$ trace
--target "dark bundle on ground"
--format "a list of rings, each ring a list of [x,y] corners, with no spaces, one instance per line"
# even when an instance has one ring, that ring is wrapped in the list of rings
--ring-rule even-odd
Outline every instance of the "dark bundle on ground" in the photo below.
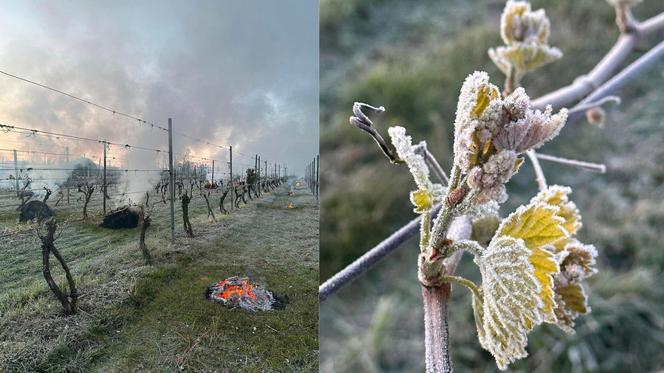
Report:
[[[50,207],[47,204],[40,201],[29,201],[20,208],[19,222],[25,222],[35,220],[40,221],[50,217],[54,216],[54,214]]]
[[[111,229],[115,229],[134,228],[138,226],[139,220],[140,209],[136,207],[132,206],[127,206],[114,210],[105,216],[103,221],[100,225],[100,227]]]

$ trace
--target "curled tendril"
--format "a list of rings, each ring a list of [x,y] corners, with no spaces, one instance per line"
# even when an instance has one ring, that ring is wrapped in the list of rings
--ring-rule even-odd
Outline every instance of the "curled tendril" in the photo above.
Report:
[[[383,153],[389,158],[392,163],[404,163],[397,154],[395,149],[391,145],[386,142],[373,125],[373,123],[369,118],[362,110],[365,109],[369,110],[374,113],[381,113],[385,111],[384,106],[376,107],[363,103],[355,102],[353,106],[353,112],[354,116],[351,116],[349,120],[351,124],[364,131],[371,136],[380,148]]]

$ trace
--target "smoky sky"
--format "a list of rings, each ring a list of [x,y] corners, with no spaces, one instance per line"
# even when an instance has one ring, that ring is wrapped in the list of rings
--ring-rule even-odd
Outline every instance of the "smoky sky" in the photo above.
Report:
[[[306,164],[318,151],[318,2],[305,0],[280,0],[244,1],[227,0],[223,1],[28,1],[4,2],[0,18],[0,69],[53,87],[165,126],[170,116],[176,130],[215,144],[233,145],[235,151],[252,156],[257,153],[265,160],[287,164],[293,173],[301,174]],[[0,123],[9,124],[162,149],[167,147],[167,133],[139,125],[136,121],[96,109],[68,98],[5,76],[0,76]],[[97,157],[101,149],[99,144],[1,133],[1,147],[62,151],[63,146],[68,146],[72,155],[83,154]],[[174,141],[176,153],[227,161],[229,151],[176,135]],[[120,159],[157,159],[158,155],[111,146],[110,153]],[[233,164],[253,166],[253,161],[236,153]]]

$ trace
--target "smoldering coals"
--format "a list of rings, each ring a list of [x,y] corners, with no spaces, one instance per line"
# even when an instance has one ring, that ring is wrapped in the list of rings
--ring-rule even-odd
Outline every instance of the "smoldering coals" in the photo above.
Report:
[[[207,288],[205,294],[206,298],[232,309],[239,308],[248,311],[264,311],[284,309],[289,300],[288,296],[282,296],[274,294],[263,287],[253,282],[249,278],[243,277],[233,276],[213,284]]]

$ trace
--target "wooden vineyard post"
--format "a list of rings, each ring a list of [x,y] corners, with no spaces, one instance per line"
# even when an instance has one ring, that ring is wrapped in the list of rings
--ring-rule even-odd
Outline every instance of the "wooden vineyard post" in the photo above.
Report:
[[[14,174],[15,180],[15,184],[17,197],[20,195],[19,186],[18,164],[17,157],[17,152],[14,148],[13,153],[14,164],[15,176]]]
[[[256,155],[256,168],[257,182],[256,180],[257,186],[257,190],[259,197],[261,194],[261,161],[260,156]]]
[[[231,205],[231,209],[234,209],[235,194],[235,190],[233,180],[233,159],[232,146],[230,146],[229,149],[229,163],[230,179],[229,186],[231,194],[231,201],[232,201]]]
[[[315,195],[317,200],[319,199],[320,185],[319,187],[320,168],[320,157],[318,154],[316,157],[316,183],[315,185],[316,191]]]
[[[107,143],[106,141],[102,141],[103,149],[103,183],[102,187],[103,193],[102,192],[103,208],[103,214],[105,217],[106,213],[106,207],[107,185],[107,178],[106,180],[107,172]]]
[[[171,232],[171,242],[175,242],[175,217],[174,211],[175,189],[175,179],[173,159],[173,153],[172,130],[172,120],[170,117],[168,120],[168,130],[169,152],[169,183],[170,205]]]

